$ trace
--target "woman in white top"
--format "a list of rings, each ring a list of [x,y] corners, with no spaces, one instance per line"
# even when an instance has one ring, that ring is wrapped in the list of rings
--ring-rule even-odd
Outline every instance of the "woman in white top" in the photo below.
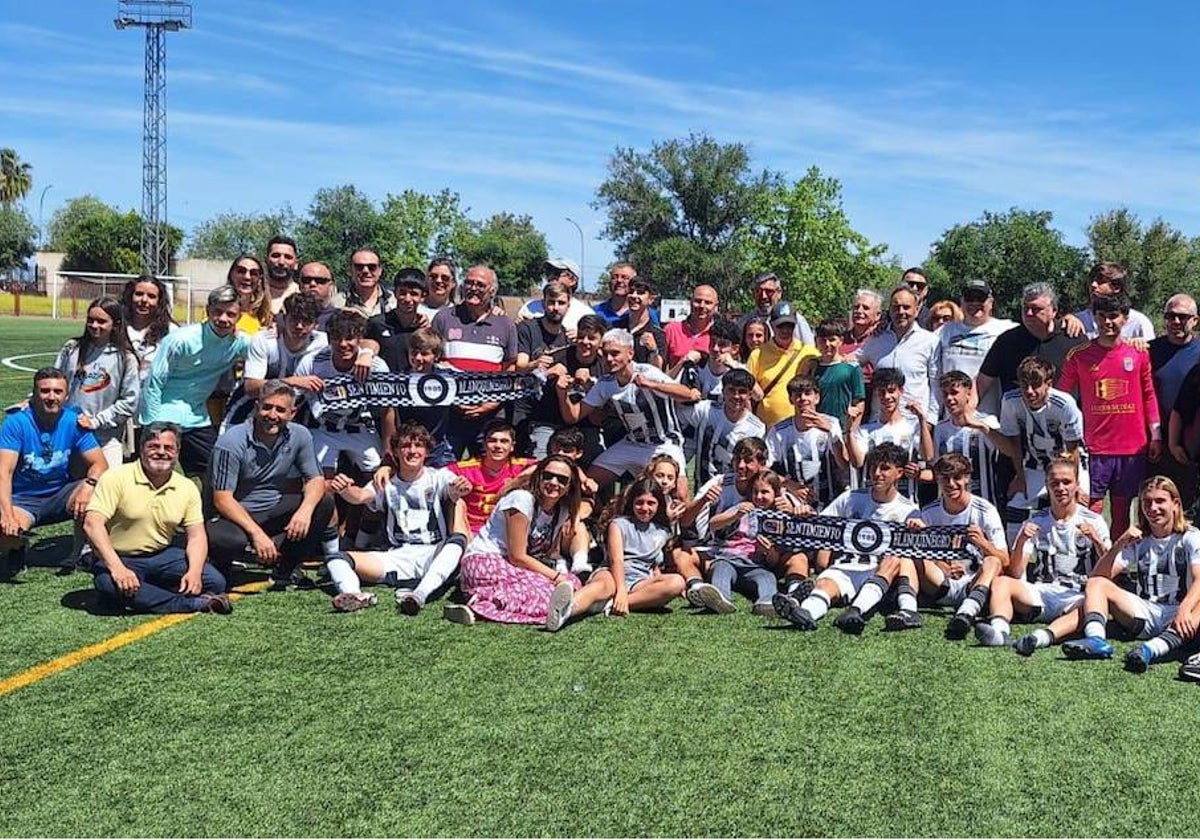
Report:
[[[121,301],[124,324],[133,350],[139,361],[139,378],[143,380],[148,373],[161,340],[178,326],[172,318],[170,299],[165,282],[150,275],[143,275],[127,282],[122,290]]]

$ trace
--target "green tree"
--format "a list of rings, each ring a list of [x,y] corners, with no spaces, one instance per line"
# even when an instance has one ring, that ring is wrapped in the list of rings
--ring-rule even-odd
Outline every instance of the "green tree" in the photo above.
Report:
[[[22,265],[35,251],[35,242],[37,234],[37,228],[26,213],[16,208],[4,206],[0,208],[0,271],[5,271]]]
[[[9,207],[29,194],[32,188],[32,168],[29,163],[21,161],[16,151],[11,148],[2,148],[0,152],[0,206]]]
[[[1066,244],[1062,233],[1051,226],[1053,215],[1050,211],[1031,211],[1014,208],[1004,213],[985,212],[978,220],[950,228],[932,247],[930,257],[936,271],[944,270],[949,283],[948,294],[956,296],[967,279],[983,278],[993,286],[999,314],[1017,318],[1021,288],[1028,283],[1040,280],[1053,283],[1064,299],[1064,307],[1080,300],[1082,279],[1087,267],[1086,251]]]
[[[366,247],[381,251],[381,259],[387,250],[386,243],[381,241],[383,232],[379,214],[370,200],[353,185],[345,185],[333,188],[323,188],[317,191],[310,206],[308,217],[297,226],[297,242],[304,261],[318,261],[327,265],[336,277],[348,278],[350,259],[355,250]]]
[[[804,177],[790,185],[780,183],[772,187],[754,225],[750,226],[745,246],[752,274],[771,270],[780,277],[787,298],[811,319],[848,312],[854,292],[859,287],[883,289],[899,276],[899,266],[887,259],[887,244],[870,244],[867,238],[853,229],[843,209],[840,184],[836,179],[823,177],[818,167],[811,167]],[[749,284],[736,290],[730,306],[744,308],[751,304]]]
[[[63,269],[79,271],[126,273],[139,273],[141,269],[140,246],[142,221],[138,213],[132,210],[123,213],[90,194],[72,199],[55,213],[50,225],[51,249],[65,252]],[[178,227],[168,226],[168,252],[172,258],[183,242],[183,233]]]
[[[592,206],[608,214],[603,234],[617,244],[616,250],[637,264],[639,272],[654,280],[664,294],[681,294],[700,282],[713,285],[725,300],[744,279],[746,271],[745,238],[767,202],[770,191],[781,183],[781,175],[765,171],[753,173],[747,148],[741,144],[721,144],[706,134],[692,134],[685,138],[653,144],[648,153],[618,147],[608,164],[608,176],[598,189]]]
[[[1126,287],[1136,307],[1152,312],[1158,312],[1168,296],[1180,291],[1195,293],[1200,290],[1200,253],[1196,240],[1191,240],[1159,217],[1146,228],[1136,214],[1123,207],[1092,217],[1086,229],[1090,249],[1096,261],[1117,262],[1131,273]]]
[[[457,256],[459,247],[472,233],[471,221],[462,207],[458,193],[445,189],[435,194],[426,194],[407,189],[398,195],[389,194],[384,200],[379,216],[378,240],[383,262],[394,270],[404,266],[424,267],[433,256]]]
[[[548,258],[548,246],[544,234],[536,228],[530,216],[499,213],[481,223],[475,223],[459,243],[458,252],[463,267],[478,263],[487,263],[497,272],[499,294],[525,296],[540,280],[542,263]]]
[[[227,212],[201,223],[193,230],[187,253],[193,258],[231,261],[241,254],[262,254],[270,237],[281,234],[290,236],[296,228],[296,219],[289,206],[272,213],[249,213]]]

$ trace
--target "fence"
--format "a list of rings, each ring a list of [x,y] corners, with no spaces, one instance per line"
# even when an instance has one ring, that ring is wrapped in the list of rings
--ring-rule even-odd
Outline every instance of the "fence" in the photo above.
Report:
[[[41,284],[8,284],[8,288],[0,288],[0,315],[42,317],[72,320],[85,320],[87,303],[102,296],[119,298],[125,283],[137,275],[64,272],[57,272],[44,289]],[[172,297],[174,318],[180,323],[190,323],[203,317],[203,301],[196,303],[190,277],[164,276]]]

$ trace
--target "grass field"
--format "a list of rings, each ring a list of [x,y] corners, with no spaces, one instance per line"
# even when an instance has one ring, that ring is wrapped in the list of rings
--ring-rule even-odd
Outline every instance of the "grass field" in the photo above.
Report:
[[[401,619],[381,589],[381,606],[355,615],[333,614],[322,592],[258,594],[242,599],[232,617],[199,616],[0,698],[0,830],[6,835],[307,835],[1165,835],[1195,835],[1194,793],[1200,786],[1200,762],[1190,740],[1196,726],[1197,687],[1175,681],[1172,664],[1135,678],[1112,663],[1067,663],[1051,652],[1031,659],[941,639],[944,619],[930,615],[924,631],[885,636],[876,622],[858,639],[829,628],[804,635],[749,616],[695,616],[685,607],[660,615],[588,620],[552,636],[530,629],[487,625],[465,628],[441,621],[437,603],[416,619]],[[37,566],[0,587],[0,679],[154,619],[93,614],[87,576],[58,577]],[[0,357],[53,349],[73,328],[52,336],[45,323],[0,319]],[[0,395],[10,402],[28,386],[1,367]],[[33,559],[49,563],[66,546],[60,538]]]

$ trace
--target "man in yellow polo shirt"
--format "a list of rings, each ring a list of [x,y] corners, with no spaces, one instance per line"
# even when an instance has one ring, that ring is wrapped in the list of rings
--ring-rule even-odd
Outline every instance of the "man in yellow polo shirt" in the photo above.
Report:
[[[194,483],[175,471],[182,432],[174,423],[155,422],[144,427],[138,461],[104,472],[85,511],[84,530],[94,551],[94,586],[102,595],[135,612],[161,613],[210,612],[228,614],[233,608],[225,593],[226,581],[220,572],[206,562],[208,547],[199,492]],[[185,549],[171,544],[178,528],[185,529]]]
[[[819,355],[815,347],[806,344],[795,336],[797,317],[791,303],[782,300],[770,309],[771,340],[753,350],[747,360],[746,366],[757,382],[753,397],[757,404],[756,413],[769,430],[776,424],[793,416],[794,409],[787,395],[787,384],[792,378],[812,367]]]

